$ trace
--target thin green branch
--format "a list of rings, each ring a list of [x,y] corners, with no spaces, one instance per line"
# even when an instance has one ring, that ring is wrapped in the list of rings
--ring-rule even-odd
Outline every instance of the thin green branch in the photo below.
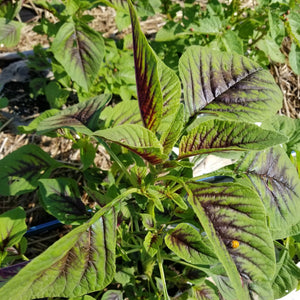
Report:
[[[167,288],[165,277],[164,271],[163,268],[163,260],[160,252],[160,248],[157,253],[158,266],[159,266],[160,273],[163,287],[164,299],[165,300],[170,300],[168,293]]]

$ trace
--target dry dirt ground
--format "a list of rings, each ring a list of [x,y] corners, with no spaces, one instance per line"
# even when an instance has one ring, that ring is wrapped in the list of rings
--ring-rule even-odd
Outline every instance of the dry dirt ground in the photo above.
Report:
[[[9,109],[5,109],[0,112],[0,148],[0,159],[22,146],[26,144],[37,144],[47,152],[54,158],[74,164],[79,164],[79,150],[72,149],[71,141],[61,138],[52,139],[35,135],[18,135],[15,131],[15,124],[28,122],[37,116],[43,108],[43,104],[32,100],[26,92],[23,85],[18,83],[11,83],[6,85],[6,93],[10,95],[10,102]],[[293,118],[300,118],[300,77],[295,75],[291,70],[287,64],[273,64],[270,70],[281,89],[284,96],[283,107],[280,113]],[[37,8],[30,0],[24,2],[24,6],[27,10],[23,12],[23,17],[27,19],[27,24],[23,29],[21,39],[19,43],[16,47],[9,49],[0,46],[0,73],[2,67],[9,63],[2,58],[5,54],[17,51],[21,52],[31,50],[35,45],[40,44],[46,48],[48,45],[48,41],[45,36],[38,35],[33,32],[32,28],[36,22],[40,19],[43,13],[49,19],[53,18],[49,13]],[[24,196],[10,197],[0,197],[0,213],[19,205],[25,208],[27,215],[27,222],[29,227],[41,223],[48,221],[52,218],[45,213],[41,207],[39,206],[36,193],[31,193]],[[101,32],[106,37],[117,37],[122,35],[128,33],[129,29],[124,32],[119,32],[114,22],[115,11],[112,9],[104,7],[99,7],[90,12],[95,18],[92,22],[92,27]],[[48,246],[69,230],[69,227],[65,226],[37,236],[28,238],[28,248],[31,250],[27,257],[33,257],[45,250]],[[158,15],[142,23],[142,29],[146,34],[151,35],[158,31],[159,28],[165,24],[162,16]],[[109,158],[103,149],[99,148],[97,155],[97,164],[103,168],[108,168],[110,164]],[[288,56],[290,45],[289,40],[286,40],[282,49],[283,53]],[[78,173],[78,181],[80,181],[80,176]]]

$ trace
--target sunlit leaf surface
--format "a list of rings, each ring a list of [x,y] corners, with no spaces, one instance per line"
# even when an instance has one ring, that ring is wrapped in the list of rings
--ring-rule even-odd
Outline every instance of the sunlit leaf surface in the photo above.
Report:
[[[37,257],[26,266],[14,277],[0,289],[0,299],[31,300],[31,299],[49,297],[77,297],[95,291],[102,289],[110,283],[113,278],[115,271],[116,216],[115,210],[113,208],[103,216],[93,223],[86,223],[76,228],[52,245],[47,250]]]
[[[212,184],[206,183],[189,183],[188,185],[191,190],[192,194],[189,198],[190,203],[195,211],[203,227],[209,226],[208,236],[214,240],[211,240],[216,254],[220,260],[225,256],[232,259],[239,273],[244,285],[248,286],[250,293],[256,291],[262,283],[265,284],[270,281],[275,271],[275,259],[273,247],[273,242],[267,226],[265,211],[263,205],[255,192],[238,184],[228,183]],[[231,262],[222,261],[227,273],[232,266]]]
[[[244,174],[255,188],[263,203],[270,222],[270,229],[274,239],[284,238],[289,235],[289,231],[293,225],[299,223],[300,219],[300,181],[296,169],[283,149],[279,147],[272,148],[256,153],[249,152],[245,156],[236,166],[235,171],[240,175]]]
[[[228,118],[253,121],[261,121],[267,117],[274,114],[281,108],[282,102],[282,94],[275,82],[271,74],[256,63],[243,56],[233,53],[228,53],[212,50],[206,47],[192,46],[181,56],[179,67],[184,89],[184,99],[189,116],[193,116],[202,112],[223,116]]]

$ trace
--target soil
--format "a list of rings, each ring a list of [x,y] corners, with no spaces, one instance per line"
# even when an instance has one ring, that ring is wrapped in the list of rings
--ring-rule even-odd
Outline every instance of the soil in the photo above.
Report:
[[[31,74],[23,74],[24,80],[21,82],[12,76],[12,80],[6,83],[0,93],[0,98],[4,96],[9,99],[9,105],[4,109],[0,110],[0,159],[17,149],[26,144],[35,144],[39,146],[53,157],[53,158],[73,164],[79,165],[79,150],[73,149],[70,141],[62,138],[50,138],[33,134],[27,135],[18,135],[16,129],[18,125],[27,124],[43,111],[49,108],[47,101],[41,96],[34,100],[29,94],[29,80],[25,78]],[[37,7],[30,1],[24,1],[25,8],[21,16],[27,23],[23,29],[21,39],[19,43],[16,47],[8,49],[0,46],[0,73],[2,68],[13,63],[19,59],[4,59],[2,55],[15,52],[31,51],[35,45],[40,44],[44,47],[48,47],[49,43],[46,37],[34,33],[32,29],[36,22],[44,15],[55,22],[55,18],[50,14]],[[282,91],[284,96],[283,108],[279,113],[284,114],[292,118],[300,118],[300,77],[294,74],[287,63],[285,64],[272,64],[270,70]],[[0,213],[8,210],[20,205],[25,209],[27,216],[27,223],[29,227],[54,219],[39,206],[36,192],[24,195],[13,197],[4,197],[0,196]],[[94,8],[90,13],[96,18],[92,21],[91,26],[102,33],[106,37],[110,37],[119,38],[130,32],[130,28],[121,32],[118,30],[114,21],[115,13],[113,9],[105,7]],[[32,237],[28,237],[28,248],[30,252],[27,254],[29,258],[35,257],[60,237],[70,230],[70,226],[62,226],[48,232]],[[162,15],[157,15],[141,23],[142,28],[145,34],[150,36],[156,33],[160,27],[164,26],[164,21]],[[103,148],[99,148],[96,159],[99,166],[103,169],[108,169],[110,165],[109,157]],[[287,38],[281,51],[288,57],[290,46],[290,42]],[[72,174],[72,178],[76,179],[80,182],[80,174]],[[17,76],[18,72],[12,75]]]

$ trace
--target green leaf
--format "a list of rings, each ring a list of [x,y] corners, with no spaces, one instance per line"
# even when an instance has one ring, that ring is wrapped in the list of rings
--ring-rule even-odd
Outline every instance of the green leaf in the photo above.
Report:
[[[95,158],[97,149],[96,148],[89,140],[90,139],[81,138],[83,139],[78,140],[73,144],[73,148],[76,149],[80,149],[80,159],[83,166],[82,168],[84,172],[86,170],[93,164]]]
[[[281,108],[282,102],[282,95],[271,74],[256,63],[247,58],[234,53],[230,54],[213,50],[206,47],[190,46],[180,59],[179,66],[180,76],[182,79],[184,91],[184,101],[189,116],[193,116],[200,113],[208,113],[228,118],[239,119],[245,121],[261,121],[269,116],[273,115]]]
[[[181,84],[179,79],[174,71],[168,67],[156,56],[157,62],[157,67],[159,80],[161,88],[163,101],[162,116],[162,121],[169,116],[177,113],[180,104],[181,90]]]
[[[23,24],[20,22],[12,21],[8,21],[4,18],[0,18],[0,44],[3,43],[7,48],[12,47],[19,43],[21,31]]]
[[[217,256],[223,265],[235,291],[238,299],[248,299],[246,290],[246,286],[252,294],[262,286],[270,285],[270,278],[273,277],[275,269],[275,260],[273,242],[267,226],[265,212],[264,208],[258,196],[254,191],[239,184],[227,183],[216,184],[202,183],[194,183],[190,182],[188,186],[190,190],[188,199],[204,229],[213,247],[214,252]]]
[[[42,121],[38,126],[37,134],[45,134],[46,132],[53,131],[60,128],[68,128],[72,129],[76,132],[79,132],[84,134],[91,135],[92,134],[91,130],[93,130],[97,127],[97,123],[100,113],[104,107],[110,99],[110,95],[104,94],[90,99],[90,100],[73,105],[55,115]]]
[[[168,157],[163,153],[162,147],[156,137],[154,133],[147,129],[139,125],[133,124],[126,124],[115,127],[103,130],[99,130],[93,133],[95,137],[96,136],[116,143],[122,146],[127,148],[140,156],[151,163],[154,164],[160,163]]]
[[[220,299],[218,291],[215,285],[211,282],[207,280],[201,284],[197,285],[196,285],[192,287],[193,300],[218,300]]]
[[[278,144],[285,142],[287,139],[286,137],[273,131],[264,130],[254,124],[230,121],[210,120],[209,121],[202,123],[191,131],[188,135],[184,136],[181,141],[179,147],[179,159],[190,156],[193,156],[199,154],[205,154],[214,152],[231,151],[260,150]]]
[[[116,213],[113,207],[103,215],[103,211],[99,211],[100,215],[88,222],[76,228],[56,242],[40,255],[33,260],[27,265],[14,277],[0,289],[0,299],[28,300],[47,297],[75,297],[103,289],[112,281],[115,271],[116,219]]]
[[[61,164],[53,159],[45,152],[40,148],[38,146],[29,144],[22,147],[4,157],[0,162],[0,168],[1,172],[0,177],[0,194],[6,196],[23,194],[35,190],[38,184],[38,180],[45,177],[48,177],[52,170],[60,166]]]
[[[18,207],[8,211],[0,215],[0,252],[4,252],[6,248],[11,247],[15,245],[20,242],[23,236],[26,233],[27,227],[25,222],[26,214],[22,207]],[[0,263],[1,265],[1,258]]]
[[[9,102],[7,97],[1,97],[0,100],[0,109],[5,108],[7,105],[8,107]]]
[[[274,62],[283,63],[285,62],[285,58],[284,54],[280,51],[278,44],[272,38],[268,36],[265,37],[257,42],[257,47],[264,52],[266,56]]]
[[[299,47],[296,43],[292,43],[291,48],[289,55],[289,63],[292,69],[295,74],[300,75],[300,45]]]
[[[244,54],[243,48],[243,44],[242,40],[238,37],[237,33],[231,30],[228,30],[222,37],[222,41],[225,47],[228,52],[235,52],[242,55]]]
[[[270,128],[274,129],[278,132],[285,135],[288,139],[286,143],[288,153],[292,150],[290,149],[296,150],[300,150],[300,136],[298,132],[299,132],[300,128],[300,120],[298,119],[293,119],[289,117],[282,115],[276,115],[262,124],[262,127],[267,129]]]
[[[161,236],[156,233],[150,232],[148,232],[146,236],[143,244],[144,244],[145,249],[150,256],[152,257],[156,254],[158,250],[161,246],[162,242],[162,240]]]
[[[199,28],[196,29],[196,31],[202,34],[209,34],[214,35],[219,34],[222,30],[222,23],[219,17],[217,16],[213,16],[208,18],[202,18],[204,19],[200,20],[200,24]]]
[[[106,128],[111,127],[115,127],[119,125],[126,124],[138,124],[142,125],[142,121],[139,109],[138,102],[139,101],[133,100],[124,100],[126,101],[122,101],[114,106],[107,106],[103,111],[101,114],[101,119],[105,119],[105,126]]]
[[[42,205],[46,211],[57,218],[61,222],[65,224],[79,225],[88,220],[90,216],[85,206],[81,200],[80,193],[78,187],[78,183],[74,180],[70,178],[58,178],[54,179],[43,179],[39,180],[39,190],[40,200]]]
[[[159,189],[159,187],[158,186],[155,190],[153,186],[153,188],[147,188],[147,191],[145,195],[148,199],[152,200],[155,206],[160,212],[164,212],[164,206],[162,204],[161,199],[163,198],[162,194]]]
[[[269,30],[271,38],[279,45],[280,45],[285,35],[285,29],[283,21],[280,19],[280,15],[277,13],[272,12],[272,10],[269,10],[268,15],[269,26],[270,26]]]
[[[296,225],[300,220],[300,181],[296,170],[289,158],[281,147],[277,146],[257,153],[249,152],[239,161],[235,168],[235,172],[240,175],[244,175],[248,180],[251,185],[255,188],[265,207],[266,214],[268,214],[270,230],[274,239],[278,239],[287,237],[293,225]]]
[[[155,133],[161,121],[163,108],[163,101],[161,88],[157,68],[157,59],[155,54],[149,45],[144,35],[141,30],[135,10],[130,0],[128,2],[131,17],[132,29],[133,43],[134,59],[136,75],[137,93],[141,115],[145,125],[144,126]]]
[[[282,251],[280,255],[280,259],[276,266],[276,273],[273,280],[272,289],[274,293],[274,300],[285,296],[293,290],[297,288],[298,282],[300,279],[300,270],[294,262],[290,257],[287,251]]]
[[[29,125],[25,126],[18,126],[18,128],[19,132],[29,134],[27,133],[32,133],[36,131],[38,126],[41,121],[55,115],[55,114],[59,113],[59,110],[57,109],[50,109],[43,112],[37,117],[32,121],[31,121]]]
[[[62,64],[69,75],[79,86],[88,91],[93,83],[94,79],[97,77],[104,54],[104,43],[101,35],[83,23],[65,22],[60,28],[52,43],[51,50],[58,62]]]
[[[109,290],[107,291],[102,295],[101,300],[123,300],[123,295],[122,291],[118,290]]]
[[[66,90],[61,88],[60,84],[57,82],[51,81],[50,83],[46,85],[45,89],[45,93],[47,100],[52,108],[60,108],[65,104],[70,93],[70,92]]]
[[[170,192],[168,191],[166,195],[167,197],[177,204],[180,208],[184,210],[188,209],[188,207],[185,201],[182,196],[178,195],[180,194]]]
[[[176,113],[162,120],[159,130],[163,132],[160,139],[160,143],[162,144],[164,153],[169,154],[177,141],[181,133],[184,123],[184,109],[183,105],[181,105]]]
[[[142,222],[144,227],[149,230],[151,230],[155,229],[155,221],[151,214],[147,214],[143,213],[145,214],[140,214],[142,218]]]
[[[294,10],[288,15],[288,21],[291,31],[292,37],[294,38],[294,42],[300,47],[300,16],[298,11]]]
[[[168,248],[181,258],[192,264],[212,264],[217,263],[217,259],[208,242],[203,238],[198,230],[192,226],[186,223],[181,223],[174,228],[168,231],[165,237],[165,242]]]

